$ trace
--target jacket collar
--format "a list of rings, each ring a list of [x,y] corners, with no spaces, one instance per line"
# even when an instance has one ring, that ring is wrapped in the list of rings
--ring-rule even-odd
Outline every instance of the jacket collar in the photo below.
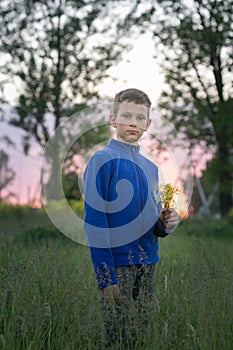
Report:
[[[133,145],[111,138],[108,144],[109,147],[121,150],[127,152],[139,153],[140,147],[139,145]]]

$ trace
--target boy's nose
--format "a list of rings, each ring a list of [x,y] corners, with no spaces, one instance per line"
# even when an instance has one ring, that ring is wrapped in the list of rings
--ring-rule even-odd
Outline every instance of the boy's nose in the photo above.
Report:
[[[129,126],[134,127],[136,127],[137,126],[135,121],[135,123],[131,122],[129,125]]]
[[[136,118],[132,118],[130,121],[129,125],[132,127],[136,127],[137,125]]]

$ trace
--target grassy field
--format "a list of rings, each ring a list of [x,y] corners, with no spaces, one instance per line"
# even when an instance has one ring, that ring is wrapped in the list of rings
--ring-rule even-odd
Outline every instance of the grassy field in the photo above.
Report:
[[[28,349],[81,350],[86,349],[95,350],[101,341],[104,330],[102,321],[100,300],[87,247],[79,245],[66,238],[50,226],[22,232],[9,240],[1,237],[0,266],[0,349],[15,350]],[[162,350],[206,350],[233,350],[233,344],[233,243],[231,231],[232,221],[206,221],[183,222],[175,232],[165,239],[160,239],[160,249],[161,261],[157,266],[155,296],[154,300],[155,316],[151,326],[146,345],[133,349]]]

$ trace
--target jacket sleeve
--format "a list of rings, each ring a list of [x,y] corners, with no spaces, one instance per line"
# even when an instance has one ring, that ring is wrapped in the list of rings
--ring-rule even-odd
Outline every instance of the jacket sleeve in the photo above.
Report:
[[[162,222],[159,217],[154,226],[153,234],[157,237],[166,237],[170,232],[166,230],[166,229],[162,223]],[[160,213],[162,209],[162,206],[161,201],[158,201],[158,192],[156,189],[154,192],[154,197],[156,204],[158,213]],[[156,188],[158,185],[158,168],[156,167],[155,177],[156,181]]]
[[[166,231],[166,229],[163,225],[160,219],[160,217],[155,224],[154,229],[154,235],[157,237],[162,237],[162,238],[167,236],[170,232],[168,231]]]
[[[84,206],[84,227],[87,239],[90,249],[91,256],[98,284],[98,288],[101,289],[109,285],[116,284],[118,282],[114,267],[114,263],[112,251],[110,244],[110,238],[108,220],[108,215],[106,209],[108,198],[108,185],[110,180],[111,170],[111,160],[106,160],[102,154],[96,153],[90,160],[87,166],[84,176],[84,193],[85,197]]]

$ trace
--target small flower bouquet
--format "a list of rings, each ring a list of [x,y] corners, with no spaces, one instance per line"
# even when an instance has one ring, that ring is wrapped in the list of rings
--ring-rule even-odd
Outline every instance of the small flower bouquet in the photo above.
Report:
[[[164,207],[164,208],[168,209],[174,207],[176,204],[174,197],[176,194],[180,193],[180,189],[177,187],[173,186],[169,183],[166,183],[168,184],[158,186],[160,187],[158,191],[156,191],[156,200],[161,201]]]

